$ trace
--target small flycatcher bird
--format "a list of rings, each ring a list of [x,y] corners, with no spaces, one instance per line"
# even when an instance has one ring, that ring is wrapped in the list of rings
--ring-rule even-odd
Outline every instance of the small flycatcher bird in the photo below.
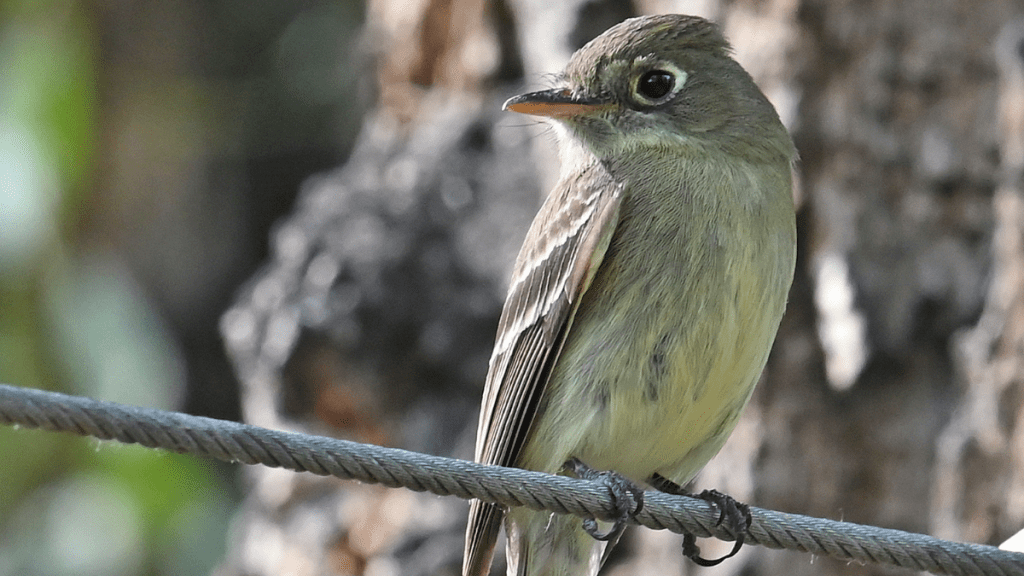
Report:
[[[715,25],[697,16],[663,15],[630,19],[616,25],[575,53],[553,89],[513,97],[504,109],[549,118],[560,143],[561,178],[533,221],[517,260],[489,366],[479,424],[475,458],[479,462],[557,473],[572,459],[643,485],[661,478],[683,486],[716,454],[732,431],[764,367],[783,313],[794,271],[796,238],[792,185],[793,143],[772,105],[730,54],[730,46]],[[503,518],[506,534],[509,576],[573,576],[597,574],[610,544],[592,538],[577,518],[520,508],[506,509],[474,501],[471,505],[463,569],[464,576],[482,576],[488,573]]]

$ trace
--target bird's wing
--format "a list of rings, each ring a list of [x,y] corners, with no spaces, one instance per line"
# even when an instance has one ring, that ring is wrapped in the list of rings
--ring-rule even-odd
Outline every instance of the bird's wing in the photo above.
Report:
[[[600,165],[595,164],[574,177],[564,179],[548,198],[535,219],[527,238],[537,239],[524,245],[517,260],[509,292],[499,324],[498,334],[485,387],[475,454],[477,462],[514,467],[528,434],[549,375],[581,297],[588,287],[601,262],[616,226],[623,189]],[[474,500],[471,505],[463,569],[464,576],[484,576],[489,569],[503,514],[502,508]]]

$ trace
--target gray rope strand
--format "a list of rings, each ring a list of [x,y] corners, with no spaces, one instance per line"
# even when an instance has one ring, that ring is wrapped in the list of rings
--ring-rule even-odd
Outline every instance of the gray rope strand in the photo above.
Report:
[[[448,496],[477,499],[506,506],[522,506],[583,517],[612,520],[618,515],[607,487],[600,483],[518,469],[500,467],[329,438],[270,430],[243,424],[4,385],[0,384],[0,423],[65,432],[249,464],[259,464]],[[949,575],[1024,576],[1024,555],[988,546],[945,541],[918,534],[752,508],[753,521],[746,542],[773,548],[785,548],[862,563],[878,563]],[[732,540],[735,536],[716,524],[718,514],[706,501],[650,491],[645,493],[645,506],[634,522],[652,528]]]

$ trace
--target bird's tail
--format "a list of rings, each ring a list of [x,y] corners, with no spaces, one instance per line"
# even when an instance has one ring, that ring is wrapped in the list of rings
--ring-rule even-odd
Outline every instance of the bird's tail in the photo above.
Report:
[[[515,508],[510,510],[506,518],[508,576],[595,576],[606,558],[606,552],[615,544],[595,540],[582,529],[582,520],[578,517],[531,510],[526,508]]]

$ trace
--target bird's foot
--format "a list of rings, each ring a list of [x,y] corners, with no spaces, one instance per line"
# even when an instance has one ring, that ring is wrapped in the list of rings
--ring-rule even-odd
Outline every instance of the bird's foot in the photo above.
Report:
[[[714,490],[705,490],[699,494],[688,493],[680,486],[657,474],[651,480],[652,486],[663,492],[678,495],[685,495],[704,500],[719,510],[719,516],[715,525],[721,525],[724,521],[727,527],[737,536],[733,549],[723,557],[712,560],[706,559],[700,556],[700,550],[696,543],[696,537],[692,534],[685,534],[682,547],[684,556],[688,558],[698,565],[706,567],[715,566],[737,554],[744,542],[748,530],[752,522],[752,517],[748,505],[739,502],[727,495]]]
[[[565,463],[563,467],[579,478],[603,483],[608,488],[619,515],[614,524],[607,532],[601,532],[595,519],[584,519],[583,527],[587,534],[598,540],[615,542],[621,535],[631,518],[641,511],[644,503],[643,490],[627,478],[614,471],[599,471],[590,467],[575,457]]]
[[[716,525],[721,525],[724,521],[727,527],[736,535],[734,547],[728,554],[717,559],[711,560],[701,557],[699,548],[696,544],[696,537],[691,534],[684,535],[683,546],[683,555],[699,565],[707,567],[715,566],[737,554],[745,540],[745,536],[753,520],[748,505],[738,502],[731,497],[714,490],[705,490],[695,496],[718,508],[720,512]]]

